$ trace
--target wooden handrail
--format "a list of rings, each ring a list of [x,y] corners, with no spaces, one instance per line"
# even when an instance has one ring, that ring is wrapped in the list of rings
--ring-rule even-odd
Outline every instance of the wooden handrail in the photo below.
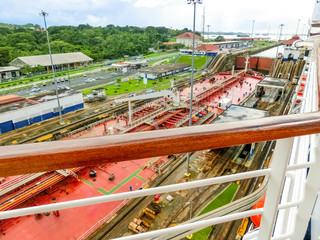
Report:
[[[316,51],[317,60],[316,63],[316,73],[317,79],[318,95],[318,110],[320,110],[320,44],[318,44]]]
[[[251,143],[311,134],[320,133],[320,112],[314,113],[291,115],[228,123],[215,124],[156,131],[109,136],[81,139],[8,146],[0,147],[0,176],[8,176],[76,167],[85,166],[101,165],[106,163],[115,162],[180,153],[219,148]]]

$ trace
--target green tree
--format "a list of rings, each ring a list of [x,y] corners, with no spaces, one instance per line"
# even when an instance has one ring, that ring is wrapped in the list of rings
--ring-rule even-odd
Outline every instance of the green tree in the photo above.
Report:
[[[4,47],[0,47],[0,66],[4,66],[8,65],[11,60],[10,52],[10,48]]]
[[[214,41],[215,42],[221,42],[225,41],[225,38],[223,36],[219,36],[215,38]]]
[[[28,74],[32,72],[33,72],[33,68],[31,66],[27,65],[23,66],[21,69],[21,73],[24,75]]]

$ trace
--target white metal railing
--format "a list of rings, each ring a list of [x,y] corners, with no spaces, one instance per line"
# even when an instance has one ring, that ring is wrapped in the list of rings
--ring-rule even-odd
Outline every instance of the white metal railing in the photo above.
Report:
[[[124,200],[115,208],[108,214],[103,218],[101,219],[84,233],[84,234],[79,237],[78,240],[84,240],[86,239],[96,230],[103,224],[112,218],[129,200]]]
[[[264,240],[275,239],[295,239],[299,240],[303,239],[311,214],[313,206],[317,196],[320,185],[320,143],[319,134],[299,137],[292,139],[286,139],[278,140],[273,156],[271,167],[267,169],[253,171],[207,179],[135,191],[70,201],[0,212],[0,219],[4,219],[52,211],[85,206],[115,201],[131,199],[135,198],[196,188],[231,182],[263,176],[267,176],[269,180],[265,203],[265,207],[262,209],[252,210],[230,214],[206,220],[198,221],[160,230],[119,238],[119,240],[135,240],[150,239],[171,234],[179,234],[185,231],[195,232],[208,226],[252,216],[262,214],[262,220],[260,229],[248,235],[245,239],[260,239]],[[312,63],[309,69],[305,92],[305,96],[302,103],[301,112],[309,112],[317,110],[316,71],[316,66]],[[90,231],[107,220],[108,215],[93,226]],[[307,176],[306,172],[306,168],[310,168]],[[281,203],[279,203],[281,196]]]

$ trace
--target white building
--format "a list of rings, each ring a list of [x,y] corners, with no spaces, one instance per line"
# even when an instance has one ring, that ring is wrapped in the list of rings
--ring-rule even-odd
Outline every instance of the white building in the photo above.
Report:
[[[181,34],[177,36],[176,37],[176,43],[179,43],[183,44],[187,47],[192,47],[193,43],[193,33],[189,32],[188,32]],[[202,44],[202,41],[200,39],[201,37],[197,35],[195,35],[195,47],[196,47]]]
[[[181,72],[189,71],[190,70],[190,66],[189,64],[179,63],[174,63],[170,64],[162,65],[147,67],[143,68],[139,70],[139,75],[141,78],[145,78],[149,80],[154,80],[160,77],[166,77],[172,75],[177,74]]]
[[[0,81],[3,82],[1,81],[11,80],[13,78],[21,76],[20,75],[20,71],[19,73],[20,68],[12,66],[7,66],[5,67],[0,67]]]

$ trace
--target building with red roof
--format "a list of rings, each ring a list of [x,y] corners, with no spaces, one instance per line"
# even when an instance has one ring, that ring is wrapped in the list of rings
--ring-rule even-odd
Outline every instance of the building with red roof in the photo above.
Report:
[[[202,54],[208,54],[208,55],[213,57],[217,55],[217,54],[220,50],[220,49],[217,45],[211,44],[205,44],[200,46],[196,48],[195,47],[195,51],[196,51]]]
[[[302,53],[299,49],[293,48],[292,47],[293,43],[296,41],[300,40],[300,38],[297,34],[290,39],[282,42],[286,45],[285,46],[283,54],[283,60],[286,61],[294,61],[294,62],[298,59],[299,59]]]
[[[220,48],[217,46],[213,44],[205,44],[200,46],[194,49],[197,51],[203,51],[208,52],[219,51]]]
[[[300,40],[300,37],[297,35],[294,36],[290,39],[283,42],[283,45],[284,43],[286,47],[288,47],[292,46],[292,45],[295,41]]]
[[[187,47],[192,47],[193,41],[193,33],[191,32],[186,32],[177,36],[176,37],[176,43],[180,43],[185,45]],[[201,37],[195,34],[195,45],[196,47],[202,44]]]

